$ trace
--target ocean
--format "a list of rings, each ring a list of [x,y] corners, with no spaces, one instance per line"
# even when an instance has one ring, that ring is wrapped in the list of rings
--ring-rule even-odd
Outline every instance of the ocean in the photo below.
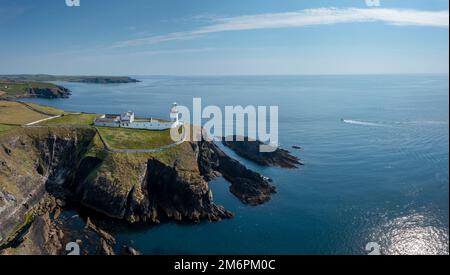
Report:
[[[172,223],[149,227],[125,228],[117,232],[118,245],[130,244],[145,254],[369,254],[368,246],[379,247],[382,254],[449,254],[449,75],[365,75],[361,76],[239,76],[203,77],[139,76],[140,83],[122,84],[87,84],[57,82],[73,91],[71,98],[53,100],[35,99],[31,101],[53,106],[67,110],[103,113],[114,113],[132,110],[139,115],[168,118],[170,106],[175,101],[182,105],[191,106],[193,97],[201,97],[203,105],[248,105],[279,106],[279,135],[280,145],[302,159],[305,165],[297,169],[266,168],[241,158],[225,148],[225,151],[249,167],[273,179],[278,191],[268,203],[256,207],[244,205],[228,191],[229,183],[220,178],[210,182],[215,202],[234,212],[236,216],[232,219],[214,223],[207,222],[191,225]],[[302,150],[290,149],[294,145],[302,146]]]

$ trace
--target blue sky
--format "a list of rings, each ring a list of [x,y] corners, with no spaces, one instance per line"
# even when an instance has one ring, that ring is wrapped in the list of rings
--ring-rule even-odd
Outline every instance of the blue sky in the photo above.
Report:
[[[380,7],[368,7],[365,0],[322,1],[292,0],[157,0],[81,0],[81,7],[67,7],[64,0],[2,0],[0,6],[0,74],[33,73],[68,74],[137,75],[163,74],[168,75],[242,75],[265,74],[356,74],[401,73],[449,73],[448,0],[380,0]]]

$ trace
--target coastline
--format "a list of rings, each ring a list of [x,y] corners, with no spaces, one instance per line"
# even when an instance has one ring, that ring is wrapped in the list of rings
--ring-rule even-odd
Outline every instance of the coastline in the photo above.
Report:
[[[264,176],[248,169],[237,161],[232,159],[210,141],[188,142],[184,140],[157,150],[111,150],[95,127],[87,125],[38,125],[62,115],[41,119],[9,131],[0,136],[0,143],[5,153],[0,152],[1,163],[0,172],[14,171],[6,179],[10,186],[14,186],[19,179],[20,169],[14,169],[15,163],[24,162],[21,158],[25,150],[29,151],[31,145],[33,153],[28,155],[27,163],[23,163],[18,167],[26,169],[29,174],[31,167],[36,175],[35,180],[29,182],[29,188],[40,188],[40,192],[33,192],[27,197],[26,193],[6,191],[1,194],[2,201],[9,197],[14,198],[0,208],[2,213],[0,220],[2,227],[3,250],[8,253],[10,245],[21,247],[21,243],[28,247],[34,243],[38,235],[36,226],[54,227],[60,236],[67,234],[51,217],[55,216],[55,211],[61,212],[67,203],[80,205],[113,220],[122,220],[129,223],[158,224],[163,220],[192,223],[198,223],[205,220],[216,221],[231,218],[235,215],[212,201],[212,193],[208,186],[208,182],[217,177],[223,177],[231,183],[230,191],[245,204],[258,205],[267,202],[276,189]],[[51,248],[38,252],[44,254],[64,253],[60,244],[64,237],[57,239],[41,236]],[[42,202],[48,200],[64,202],[57,207],[53,204],[42,208]],[[51,115],[25,103],[16,103],[44,115]],[[108,249],[104,239],[100,239],[101,247],[110,254],[112,250]],[[113,174],[114,179],[107,175],[118,169],[122,174]],[[29,217],[23,223],[19,217],[23,215]],[[52,155],[53,160],[39,157]],[[14,213],[10,215],[3,215],[5,211]],[[190,187],[180,189],[179,184]],[[28,211],[21,208],[26,203]],[[33,163],[38,163],[38,167],[32,168]],[[22,214],[13,214],[19,209]],[[44,185],[46,191],[41,191]],[[47,146],[54,143],[54,147]],[[180,198],[173,200],[173,196]],[[36,246],[33,251],[38,251]]]

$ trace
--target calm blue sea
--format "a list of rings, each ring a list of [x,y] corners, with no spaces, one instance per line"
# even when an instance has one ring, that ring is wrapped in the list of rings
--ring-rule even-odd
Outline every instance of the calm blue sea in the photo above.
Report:
[[[165,76],[137,77],[144,82],[132,84],[109,85],[61,83],[74,92],[70,99],[48,100],[37,99],[33,101],[73,111],[107,113],[133,110],[140,115],[166,117],[171,103],[175,101],[191,107],[193,97],[201,97],[204,105],[279,105],[280,137],[281,145],[288,149],[293,145],[300,145],[304,150],[291,152],[304,160],[305,166],[295,170],[262,167],[238,158],[249,167],[274,179],[278,192],[268,204],[255,207],[245,206],[228,192],[229,184],[221,178],[210,183],[216,202],[235,212],[236,218],[222,222],[193,225],[168,224],[146,228],[123,230],[118,233],[120,243],[130,243],[146,254],[366,254],[366,243],[377,242],[383,254],[411,253],[449,254],[449,76],[429,75],[375,76],[267,76],[235,77],[173,77]]]

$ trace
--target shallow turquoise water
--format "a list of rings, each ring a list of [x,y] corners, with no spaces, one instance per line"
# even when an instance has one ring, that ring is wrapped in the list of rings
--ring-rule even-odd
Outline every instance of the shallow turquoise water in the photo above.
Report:
[[[406,76],[269,76],[245,77],[137,77],[144,82],[133,84],[109,85],[97,85],[70,83],[62,83],[74,92],[70,99],[52,100],[32,100],[68,110],[107,113],[133,110],[141,115],[167,117],[170,104],[175,101],[188,106],[192,106],[192,97],[201,97],[204,105],[279,105],[280,143],[287,148],[298,144],[304,149],[292,152],[304,160],[305,166],[295,170],[261,167],[241,159],[248,166],[274,179],[278,192],[269,203],[256,207],[244,206],[228,192],[228,183],[221,178],[210,183],[216,202],[235,212],[236,218],[216,223],[204,223],[200,225],[185,225],[169,224],[137,230],[128,230],[118,233],[121,243],[130,243],[146,254],[364,254],[367,242],[376,242],[380,245],[382,254],[413,253],[449,254],[448,230],[449,206],[449,81],[448,76],[430,75],[410,75]]]

